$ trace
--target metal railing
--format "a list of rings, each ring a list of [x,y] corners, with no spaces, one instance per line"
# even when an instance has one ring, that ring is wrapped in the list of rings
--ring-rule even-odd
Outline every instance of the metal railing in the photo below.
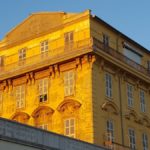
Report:
[[[121,53],[112,48],[108,46],[105,46],[103,42],[94,38],[93,41],[93,48],[100,50],[101,50],[114,57],[118,60],[119,60],[127,64],[135,69],[140,72],[144,73],[146,75],[150,76],[150,72],[146,68],[132,60]]]

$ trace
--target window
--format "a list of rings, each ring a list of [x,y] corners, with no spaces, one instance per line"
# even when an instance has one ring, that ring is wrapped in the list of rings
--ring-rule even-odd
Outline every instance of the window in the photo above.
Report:
[[[106,88],[105,91],[106,89],[105,93],[106,91],[106,96],[110,98],[112,98],[112,76],[110,74],[106,73],[105,76],[105,83]]]
[[[3,108],[3,96],[1,91],[0,93],[0,114],[2,112]]]
[[[148,138],[147,134],[143,133],[142,136],[142,140],[143,150],[148,150]]]
[[[38,125],[37,127],[44,130],[48,130],[48,124],[40,124],[42,125]]]
[[[141,112],[145,112],[146,111],[145,98],[145,92],[142,90],[140,90],[140,106]]]
[[[127,84],[127,91],[128,105],[129,107],[133,107],[133,86],[131,84]]]
[[[0,56],[0,67],[4,65],[4,56]]]
[[[73,31],[69,32],[68,32],[64,34],[65,45],[69,43],[73,42],[73,37],[74,39],[73,35]]]
[[[22,48],[24,49],[20,49],[18,52],[19,58],[19,65],[23,65],[25,63],[26,55],[26,48]]]
[[[39,102],[46,102],[48,99],[48,78],[42,78],[44,79],[40,79],[39,82],[38,88],[39,92]]]
[[[17,86],[16,89],[16,106],[17,108],[21,108],[25,107],[25,86],[23,85],[19,85],[21,86]]]
[[[40,46],[42,47],[40,47],[41,51],[41,56],[43,57],[47,57],[48,55],[48,48],[49,48],[48,44],[48,40],[44,40],[46,41],[42,41]]]
[[[136,50],[126,43],[124,43],[124,54],[125,56],[139,64],[141,64],[142,55],[141,54],[136,51],[138,50]]]
[[[104,34],[103,35],[103,42],[104,46],[108,47],[109,45],[109,39],[108,35]]]
[[[107,140],[110,141],[114,142],[114,128],[113,121],[111,120],[107,120]]]
[[[75,80],[74,77],[75,79],[74,75],[74,71],[66,71],[68,72],[64,72],[64,94],[65,96],[69,96],[74,94],[74,84]]]
[[[149,73],[150,71],[150,61],[147,61],[147,66]]]
[[[135,150],[136,148],[136,142],[135,133],[133,129],[130,129],[128,130],[129,134],[129,145],[131,149],[131,150]]]
[[[73,137],[74,139],[75,135],[75,119],[74,118],[71,118],[64,120],[64,126],[65,134],[66,136]]]

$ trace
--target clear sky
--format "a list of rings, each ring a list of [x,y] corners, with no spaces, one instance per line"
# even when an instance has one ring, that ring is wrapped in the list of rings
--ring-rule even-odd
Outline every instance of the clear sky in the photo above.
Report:
[[[10,31],[12,27],[14,27],[22,21],[33,12],[44,11],[58,11],[75,12],[79,12],[83,11],[87,9],[91,9],[93,14],[97,15],[99,17],[117,29],[137,42],[142,45],[146,48],[150,50],[150,0],[0,0],[0,39],[2,39],[6,33]]]

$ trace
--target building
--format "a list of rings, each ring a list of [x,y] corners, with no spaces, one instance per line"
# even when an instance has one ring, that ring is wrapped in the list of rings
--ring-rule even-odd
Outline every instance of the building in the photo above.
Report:
[[[88,150],[106,150],[106,148],[98,146],[85,142],[74,139],[54,133],[43,130],[22,124],[14,122],[4,119],[0,118],[0,149],[3,150],[10,150],[8,149],[15,150]]]
[[[150,92],[150,52],[142,46],[114,28],[96,16],[92,15],[90,11],[86,11],[79,13],[51,12],[43,12],[33,14],[9,32],[0,43],[0,105],[1,117],[5,118],[54,132],[98,145],[111,146],[120,145],[124,148],[130,146],[131,149],[146,150],[150,147]]]

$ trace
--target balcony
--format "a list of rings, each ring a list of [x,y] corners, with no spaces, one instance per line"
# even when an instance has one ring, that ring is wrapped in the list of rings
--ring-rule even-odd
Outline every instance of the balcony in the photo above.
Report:
[[[68,45],[64,45],[63,39],[58,39],[54,41],[49,42],[49,50],[44,53],[40,53],[40,46],[35,46],[26,50],[26,59],[19,61],[18,58],[18,53],[12,55],[4,58],[4,65],[0,67],[0,80],[3,80],[12,76],[15,76],[26,72],[31,71],[34,69],[39,69],[39,68],[48,66],[55,63],[81,55],[90,51],[92,51],[92,42],[91,38],[87,38],[89,39],[86,39],[70,43]]]
[[[94,48],[95,49],[99,51],[102,51],[114,57],[118,60],[125,63],[126,64],[140,72],[148,76],[150,76],[150,72],[146,68],[132,60],[121,53],[112,48],[108,46],[105,46],[101,41],[94,38],[93,40],[93,44]]]
[[[115,58],[121,62],[123,62],[137,71],[142,73],[148,76],[150,76],[150,72],[145,68],[142,65],[138,64],[132,60],[125,56],[123,54],[108,46],[105,46],[102,41],[98,40],[94,38],[90,38],[74,42],[72,42],[66,45],[64,45],[64,39],[61,38],[56,40],[49,42],[49,48],[46,52],[41,54],[40,51],[40,45],[34,46],[32,48],[28,48],[26,52],[26,59],[22,60],[23,61],[18,61],[18,53],[5,57],[4,61],[4,65],[0,67],[0,80],[3,80],[7,78],[31,71],[34,69],[39,69],[39,68],[48,66],[59,62],[68,59],[82,55],[93,51],[104,52],[109,55]]]

